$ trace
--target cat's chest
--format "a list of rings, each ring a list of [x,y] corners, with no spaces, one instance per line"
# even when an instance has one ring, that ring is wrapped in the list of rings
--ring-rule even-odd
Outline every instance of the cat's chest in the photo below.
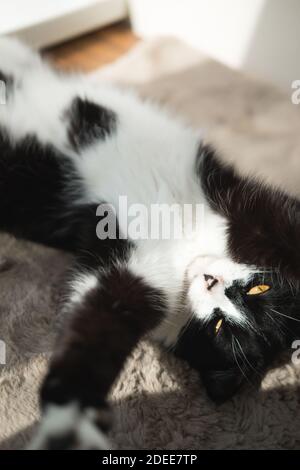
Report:
[[[161,142],[157,138],[149,136],[145,133],[145,138],[141,141],[131,129],[124,131],[122,128],[103,142],[99,142],[94,146],[86,149],[82,158],[76,159],[75,163],[85,186],[87,197],[94,201],[105,201],[112,204],[117,208],[120,203],[120,197],[126,198],[127,209],[134,213],[137,205],[143,206],[150,210],[157,204],[177,205],[202,203],[202,197],[199,184],[194,173],[194,165],[196,153],[195,142],[190,142],[192,148],[180,149],[178,155],[169,149],[168,140]]]

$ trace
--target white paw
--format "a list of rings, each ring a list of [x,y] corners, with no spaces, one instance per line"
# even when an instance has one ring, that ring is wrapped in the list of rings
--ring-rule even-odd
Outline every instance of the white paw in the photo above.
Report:
[[[112,448],[104,432],[100,429],[99,424],[103,423],[105,428],[110,418],[109,410],[98,410],[90,408],[81,409],[78,403],[73,402],[66,405],[47,405],[36,435],[28,447],[29,450],[59,450],[63,449],[98,450],[108,450]]]

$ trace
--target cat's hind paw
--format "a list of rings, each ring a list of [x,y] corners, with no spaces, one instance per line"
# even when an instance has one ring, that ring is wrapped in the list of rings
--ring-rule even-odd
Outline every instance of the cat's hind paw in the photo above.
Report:
[[[63,405],[48,404],[46,408],[41,422],[38,428],[35,436],[28,447],[29,450],[108,450],[112,448],[106,435],[106,430],[110,427],[111,421],[111,412],[106,408],[99,409],[89,408],[81,408],[78,403],[73,402]]]

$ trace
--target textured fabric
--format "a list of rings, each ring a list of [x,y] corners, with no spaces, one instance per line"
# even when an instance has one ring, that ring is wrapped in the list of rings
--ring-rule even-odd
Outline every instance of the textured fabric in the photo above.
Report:
[[[190,370],[187,365],[145,341],[133,353],[112,394],[115,410],[115,426],[112,437],[117,446],[124,449],[141,448],[183,449],[300,448],[300,406],[299,401],[300,367],[291,364],[291,352],[265,377],[260,391],[256,392],[250,384],[232,400],[219,407],[208,400],[196,373]],[[175,39],[167,38],[140,44],[135,50],[115,64],[92,75],[93,80],[115,80],[134,87],[143,96],[160,102],[192,124],[203,128],[229,160],[233,160],[242,171],[258,173],[296,194],[299,193],[300,163],[300,108],[292,104],[290,98],[270,86],[241,75],[199,54]],[[43,376],[53,341],[62,281],[71,262],[70,258],[54,250],[16,240],[2,233],[0,247],[0,338],[7,343],[7,364],[0,367],[0,449],[18,449],[26,444],[38,419],[37,390]]]

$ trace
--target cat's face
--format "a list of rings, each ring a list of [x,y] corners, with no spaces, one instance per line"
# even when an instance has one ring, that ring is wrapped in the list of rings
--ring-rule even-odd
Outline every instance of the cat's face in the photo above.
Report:
[[[244,381],[255,383],[261,379],[261,375],[271,363],[277,353],[290,345],[300,329],[300,293],[296,286],[285,280],[275,271],[258,269],[254,267],[232,262],[227,258],[199,257],[194,260],[187,270],[186,303],[192,320],[182,331],[176,346],[176,353],[200,371],[209,395],[216,401],[222,401],[230,397]]]

